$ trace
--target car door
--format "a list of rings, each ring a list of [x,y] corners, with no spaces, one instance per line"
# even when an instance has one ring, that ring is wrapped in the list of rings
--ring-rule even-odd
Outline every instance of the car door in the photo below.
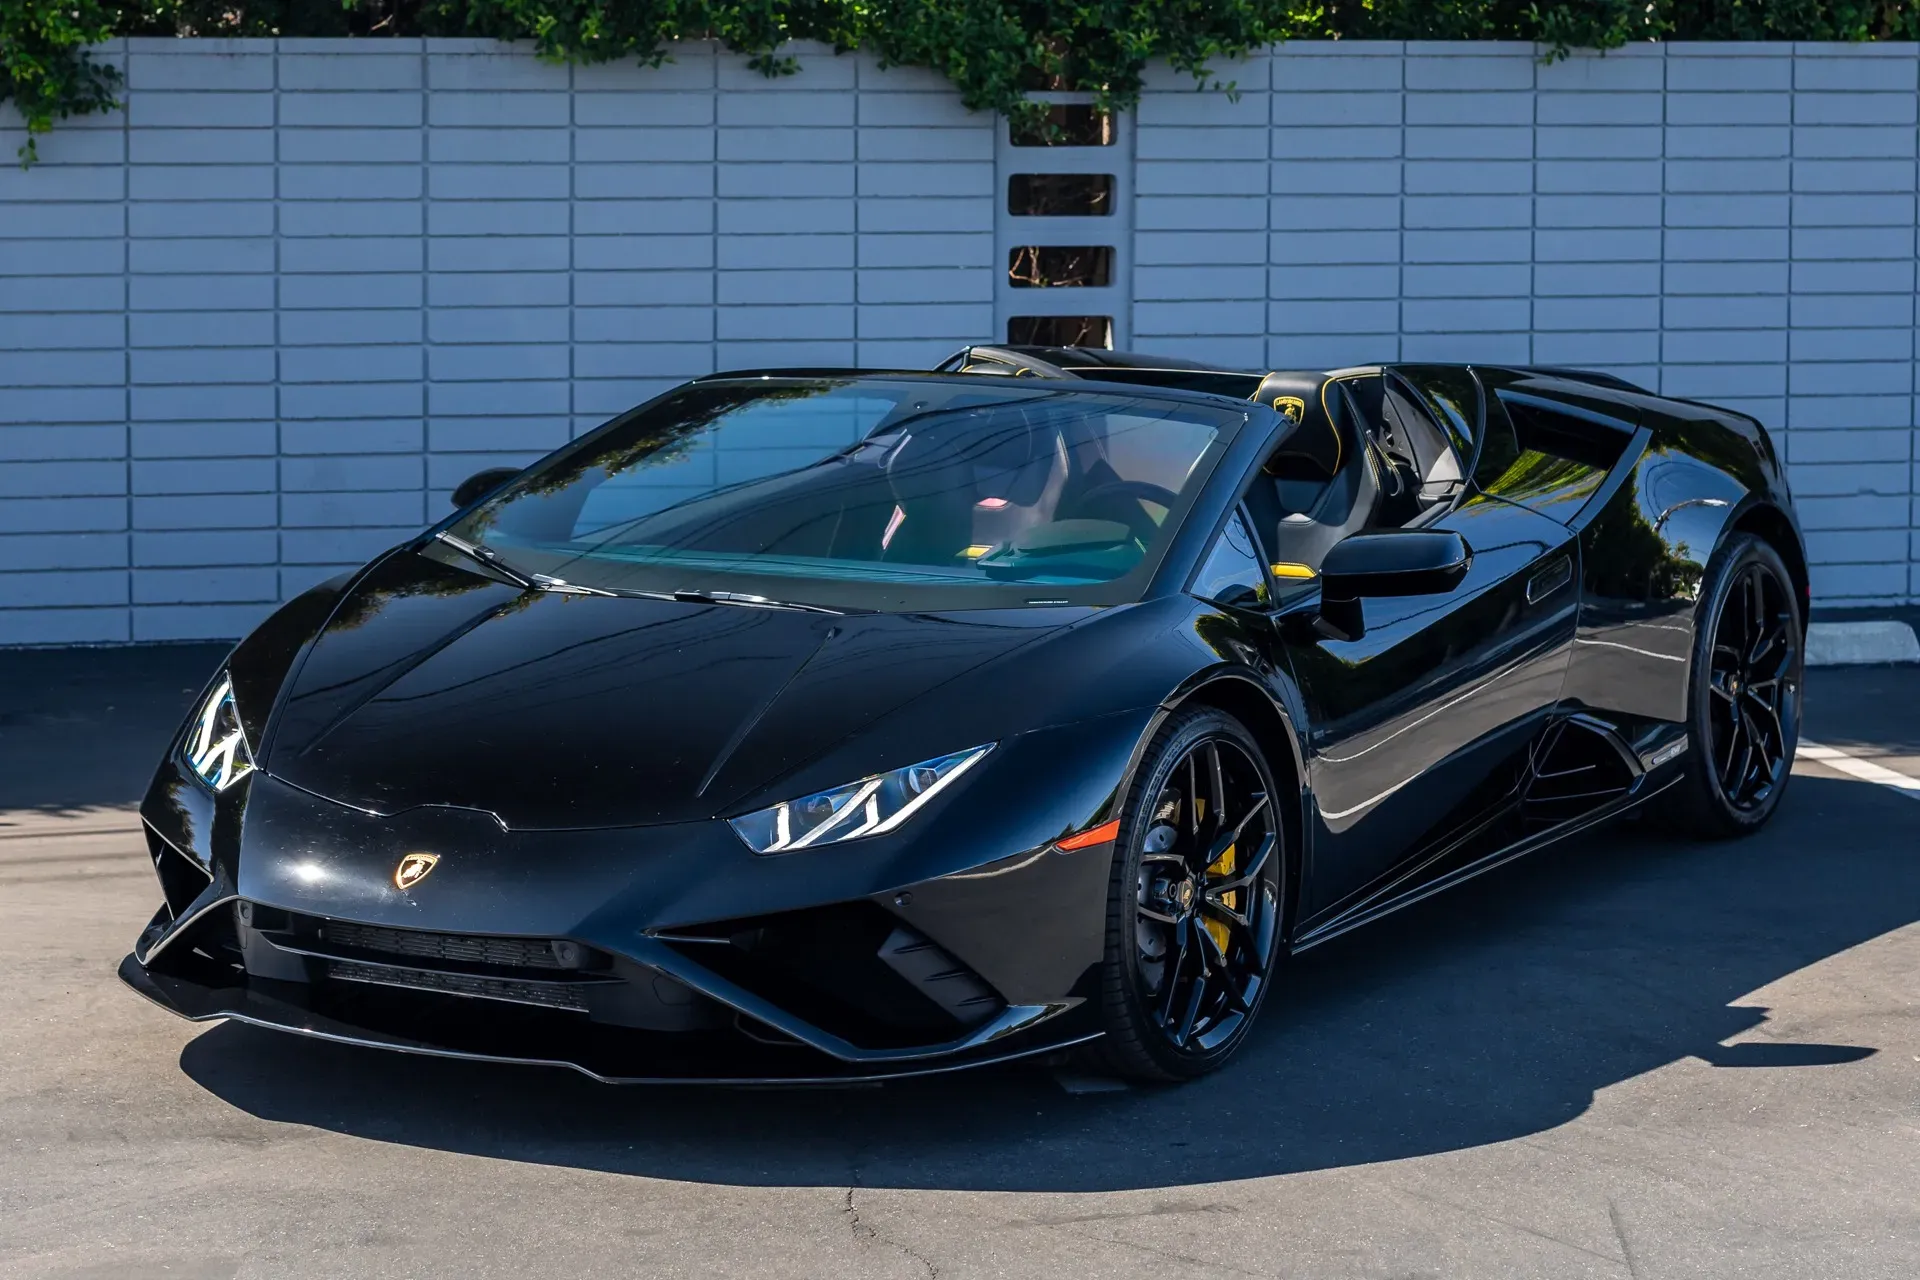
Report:
[[[1420,527],[1458,532],[1473,552],[1465,578],[1448,593],[1364,600],[1364,632],[1350,639],[1313,626],[1317,592],[1290,605],[1289,653],[1307,714],[1308,774],[1314,796],[1311,882],[1303,905],[1322,918],[1359,906],[1380,892],[1401,863],[1469,828],[1510,790],[1529,742],[1553,716],[1561,695],[1577,616],[1579,545],[1566,525],[1517,504],[1471,489],[1448,505],[1431,508],[1413,521]]]

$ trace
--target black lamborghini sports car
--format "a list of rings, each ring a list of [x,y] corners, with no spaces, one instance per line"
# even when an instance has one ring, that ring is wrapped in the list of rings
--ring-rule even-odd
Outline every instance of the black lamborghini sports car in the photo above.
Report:
[[[1178,1080],[1219,1067],[1244,1040],[1285,957],[1643,803],[1702,836],[1753,831],[1778,805],[1796,746],[1808,569],[1781,462],[1753,419],[1580,370],[1408,364],[1261,375],[1100,350],[973,347],[931,372],[790,369],[713,375],[666,392],[518,472],[482,472],[460,488],[450,517],[403,545],[288,602],[234,649],[169,747],[141,810],[164,902],[119,970],[127,984],[172,1012],[417,1053],[564,1065],[609,1081],[842,1081],[904,1076],[1079,1048],[1105,1071]]]

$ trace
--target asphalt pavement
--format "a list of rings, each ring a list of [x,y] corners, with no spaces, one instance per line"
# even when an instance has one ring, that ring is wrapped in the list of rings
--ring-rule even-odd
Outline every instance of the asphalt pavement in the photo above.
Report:
[[[1122,1276],[1787,1278],[1912,1280],[1920,1261],[1920,799],[1805,761],[1768,831],[1735,844],[1686,844],[1630,822],[1547,851],[1317,950],[1292,963],[1242,1057],[1221,1075],[1183,1088],[1101,1092],[1030,1067],[855,1091],[616,1090],[561,1071],[433,1061],[173,1019],[122,988],[112,970],[158,902],[131,808],[166,737],[220,657],[217,647],[0,653],[0,1210],[0,1276],[97,1280],[316,1277],[1073,1277]],[[1807,738],[1920,778],[1920,668],[1815,671],[1808,680]]]

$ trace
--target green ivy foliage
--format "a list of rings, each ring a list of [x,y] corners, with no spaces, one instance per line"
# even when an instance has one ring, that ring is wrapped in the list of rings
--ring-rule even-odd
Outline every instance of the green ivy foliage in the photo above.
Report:
[[[60,118],[113,107],[118,74],[87,56],[87,46],[117,35],[212,36],[479,36],[532,41],[541,55],[558,61],[661,63],[676,39],[717,39],[767,75],[791,74],[796,64],[778,51],[791,39],[823,41],[839,50],[865,49],[889,65],[929,67],[950,79],[966,106],[1039,123],[1039,109],[1027,96],[1035,89],[1090,90],[1107,109],[1125,109],[1137,99],[1147,63],[1161,59],[1205,85],[1231,90],[1231,60],[1249,51],[1287,39],[1507,39],[1539,42],[1553,58],[1575,48],[1611,49],[1639,40],[1912,40],[1920,37],[1919,0],[311,0],[0,0],[0,101],[12,99],[28,126],[22,162],[32,159],[32,139]]]
[[[19,150],[23,165],[33,158],[33,135],[49,130],[55,119],[112,108],[117,77],[113,70],[85,57],[84,47],[115,36],[119,13],[93,0],[0,0],[0,102],[11,100],[28,126],[28,142]]]

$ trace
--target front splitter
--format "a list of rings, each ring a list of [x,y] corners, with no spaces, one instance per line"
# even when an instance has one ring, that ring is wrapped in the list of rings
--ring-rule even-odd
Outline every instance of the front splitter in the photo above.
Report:
[[[1012,1062],[1057,1052],[1097,1038],[1098,1032],[866,1068],[839,1062],[805,1047],[762,1044],[740,1035],[688,1063],[682,1046],[671,1043],[685,1036],[662,1033],[584,1032],[573,1052],[519,1052],[488,1033],[485,1014],[477,1012],[470,1032],[428,1040],[345,1021],[262,988],[269,985],[297,993],[301,984],[215,985],[150,970],[128,954],[118,968],[119,977],[137,993],[171,1013],[193,1022],[231,1021],[332,1042],[439,1058],[567,1069],[608,1085],[835,1086],[909,1079]],[[615,1063],[648,1055],[650,1042],[676,1065],[656,1074],[637,1073]]]

